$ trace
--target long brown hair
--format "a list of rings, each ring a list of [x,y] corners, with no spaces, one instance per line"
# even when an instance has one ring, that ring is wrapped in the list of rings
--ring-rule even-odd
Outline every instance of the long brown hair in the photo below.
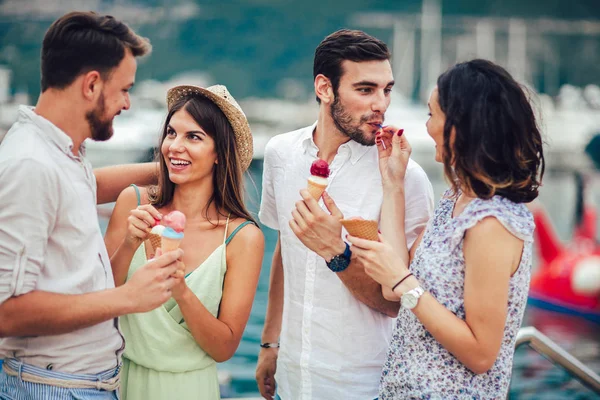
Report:
[[[503,196],[518,204],[533,201],[538,195],[545,167],[542,137],[531,105],[523,89],[505,69],[487,60],[472,60],[454,66],[440,76],[437,83],[439,104],[446,117],[444,129],[444,149],[443,158],[445,175],[451,182],[456,196],[460,187],[476,194],[478,198],[488,199],[495,195]]]
[[[172,201],[176,185],[170,180],[165,159],[160,148],[166,136],[168,125],[174,113],[183,109],[190,114],[197,124],[214,140],[218,163],[214,164],[212,177],[214,190],[205,207],[206,218],[210,221],[208,213],[210,205],[214,202],[219,215],[227,216],[230,212],[232,216],[249,220],[257,224],[247,209],[244,200],[244,181],[236,147],[236,142],[233,128],[219,107],[207,98],[199,95],[195,95],[179,99],[169,110],[162,132],[156,157],[159,164],[158,185],[149,187],[148,194],[150,203],[158,208],[168,206]],[[222,214],[223,210],[227,214]]]

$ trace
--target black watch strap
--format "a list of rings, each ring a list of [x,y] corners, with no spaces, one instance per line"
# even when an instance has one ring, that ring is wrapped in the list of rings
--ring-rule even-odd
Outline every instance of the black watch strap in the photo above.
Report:
[[[278,348],[280,347],[279,343],[271,343],[265,342],[260,344],[260,347],[265,348]]]

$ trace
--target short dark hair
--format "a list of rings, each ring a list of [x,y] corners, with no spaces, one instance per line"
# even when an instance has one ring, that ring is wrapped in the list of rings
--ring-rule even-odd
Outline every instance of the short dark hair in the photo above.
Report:
[[[72,83],[79,75],[96,70],[106,79],[110,73],[123,60],[126,47],[137,57],[150,53],[151,47],[149,40],[139,36],[125,24],[110,16],[97,14],[93,12],[71,12],[57,19],[47,31],[43,40],[41,56],[41,91],[43,92],[49,88],[63,89]]]
[[[473,192],[480,198],[488,199],[495,195],[499,195],[518,203],[530,202],[537,197],[545,167],[542,137],[529,99],[524,90],[505,69],[487,60],[477,59],[455,65],[441,75],[437,81],[439,105],[446,117],[444,129],[444,147],[443,158],[445,174],[452,182],[454,193],[458,193],[459,181],[463,188]],[[455,128],[455,137],[451,139],[451,128]]]
[[[389,60],[391,55],[386,44],[382,41],[361,31],[357,30],[342,29],[335,32],[326,37],[317,47],[315,51],[313,70],[313,79],[320,74],[324,75],[331,81],[333,90],[337,94],[341,77],[343,73],[341,65],[343,61],[348,60],[355,62],[383,60]],[[316,101],[320,103],[318,96]]]

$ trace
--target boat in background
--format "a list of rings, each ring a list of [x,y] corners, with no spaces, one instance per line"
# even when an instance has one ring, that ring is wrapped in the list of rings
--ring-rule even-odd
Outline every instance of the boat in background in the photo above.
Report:
[[[532,205],[531,208],[536,226],[535,235],[535,243],[538,254],[538,266],[532,277],[529,296],[529,304],[558,312],[581,316],[596,323],[600,323],[600,244],[597,240],[597,209],[590,197],[586,195],[586,181],[581,173],[575,173],[577,195],[575,213],[575,225],[572,237],[569,243],[562,243],[558,237],[553,225],[545,209],[538,205]]]

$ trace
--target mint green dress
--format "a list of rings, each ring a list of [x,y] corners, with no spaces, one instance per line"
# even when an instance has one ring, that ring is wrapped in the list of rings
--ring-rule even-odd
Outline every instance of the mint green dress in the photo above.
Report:
[[[162,400],[166,399],[191,400],[201,399],[205,400],[220,399],[220,395],[216,363],[196,342],[183,318],[181,311],[175,300],[172,298],[162,306],[150,312],[127,315],[120,319],[121,328],[126,341],[123,363],[121,392],[123,400]],[[229,221],[228,217],[223,242],[200,266],[185,277],[186,283],[212,315],[217,316],[222,295],[223,282],[227,267],[226,262],[226,246],[237,232],[250,221],[241,224],[225,239]],[[135,252],[128,273],[128,280],[135,271],[147,262],[144,243]]]

